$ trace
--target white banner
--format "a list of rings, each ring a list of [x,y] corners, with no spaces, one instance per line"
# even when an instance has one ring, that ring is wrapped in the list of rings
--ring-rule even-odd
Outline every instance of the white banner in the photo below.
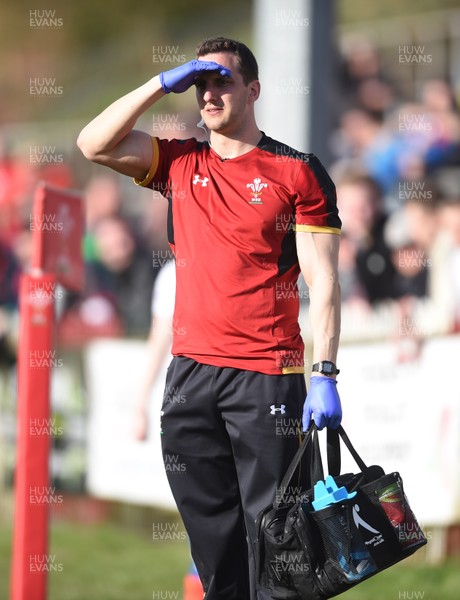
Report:
[[[88,346],[85,356],[85,368],[89,402],[88,463],[87,486],[90,493],[101,498],[114,499],[144,505],[154,505],[170,508],[176,508],[166,476],[161,452],[160,431],[160,415],[164,386],[164,379],[153,387],[150,410],[149,433],[146,441],[137,441],[133,433],[134,425],[135,405],[139,395],[139,385],[145,371],[147,348],[145,342],[120,340],[95,341]]]
[[[460,355],[460,336],[430,339],[423,345],[419,357],[412,362],[398,363],[396,345],[389,343],[344,346],[340,351],[338,361],[341,371],[338,384],[343,406],[343,427],[366,464],[379,464],[388,472],[397,471],[401,474],[410,503],[419,522],[424,525],[444,525],[460,521],[460,388],[456,371]],[[356,465],[344,447],[342,454],[343,472],[356,471]]]
[[[399,364],[395,346],[389,343],[342,346],[337,360],[340,367],[339,388],[344,411],[343,426],[366,464],[380,464],[386,472],[397,471],[401,474],[410,503],[421,525],[444,525],[460,521],[460,392],[455,365],[460,355],[460,336],[430,339],[425,343],[417,360]],[[159,415],[163,392],[163,382],[158,384],[152,394],[150,435],[146,442],[137,442],[133,435],[134,405],[137,397],[139,382],[145,367],[147,352],[143,342],[109,340],[91,343],[86,354],[86,374],[90,404],[88,470],[88,490],[96,496],[142,504],[153,504],[171,508],[175,507],[165,474],[160,448]],[[344,447],[342,453],[343,472],[358,469]]]

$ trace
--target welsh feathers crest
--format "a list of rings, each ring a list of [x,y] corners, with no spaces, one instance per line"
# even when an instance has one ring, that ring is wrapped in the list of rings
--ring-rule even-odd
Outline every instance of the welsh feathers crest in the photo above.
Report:
[[[247,188],[249,188],[253,191],[251,191],[252,200],[248,203],[255,204],[262,204],[262,200],[260,198],[262,194],[263,189],[268,187],[267,183],[262,182],[261,178],[255,178],[253,182],[247,184]]]

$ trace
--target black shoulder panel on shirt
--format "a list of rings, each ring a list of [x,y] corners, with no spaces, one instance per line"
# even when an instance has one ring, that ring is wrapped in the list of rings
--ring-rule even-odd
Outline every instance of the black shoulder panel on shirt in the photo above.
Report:
[[[267,136],[263,132],[263,136],[258,145],[258,148],[262,150],[273,154],[277,156],[288,157],[307,163],[309,163],[312,158],[316,158],[313,154],[303,153],[279,141],[273,139]]]
[[[335,190],[335,186],[333,182],[328,173],[320,161],[315,155],[312,154],[308,156],[310,159],[308,163],[316,178],[320,186],[325,192],[329,190]]]
[[[327,224],[328,226],[340,229],[342,225],[341,219],[338,214],[337,205],[336,190],[335,185],[328,173],[318,158],[314,155],[310,155],[309,166],[313,173],[326,199],[326,208],[328,215],[328,220]]]
[[[263,136],[258,145],[261,150],[268,152],[281,157],[280,162],[289,162],[286,157],[303,162],[307,164],[317,181],[326,199],[326,207],[328,214],[328,226],[337,228],[341,228],[341,222],[337,210],[335,186],[328,173],[316,155],[312,153],[303,153],[267,136],[263,132]]]

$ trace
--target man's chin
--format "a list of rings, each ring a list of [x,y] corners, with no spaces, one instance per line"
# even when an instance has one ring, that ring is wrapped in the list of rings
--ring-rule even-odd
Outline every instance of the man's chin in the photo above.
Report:
[[[224,129],[223,127],[215,124],[214,124],[210,126],[209,125],[208,129],[213,132],[218,133],[220,133],[225,130]]]
[[[207,119],[209,120],[204,120],[205,125],[208,130],[211,131],[218,133],[224,133],[228,128],[228,124],[226,123],[220,122],[215,119]]]

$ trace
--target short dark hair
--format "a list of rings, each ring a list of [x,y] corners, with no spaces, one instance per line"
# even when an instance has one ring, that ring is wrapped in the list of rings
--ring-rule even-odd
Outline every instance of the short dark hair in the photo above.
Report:
[[[239,70],[246,86],[252,81],[258,80],[258,67],[256,59],[250,49],[243,43],[232,39],[221,37],[207,38],[197,46],[196,51],[197,58],[208,54],[222,52],[230,52],[238,57]]]

